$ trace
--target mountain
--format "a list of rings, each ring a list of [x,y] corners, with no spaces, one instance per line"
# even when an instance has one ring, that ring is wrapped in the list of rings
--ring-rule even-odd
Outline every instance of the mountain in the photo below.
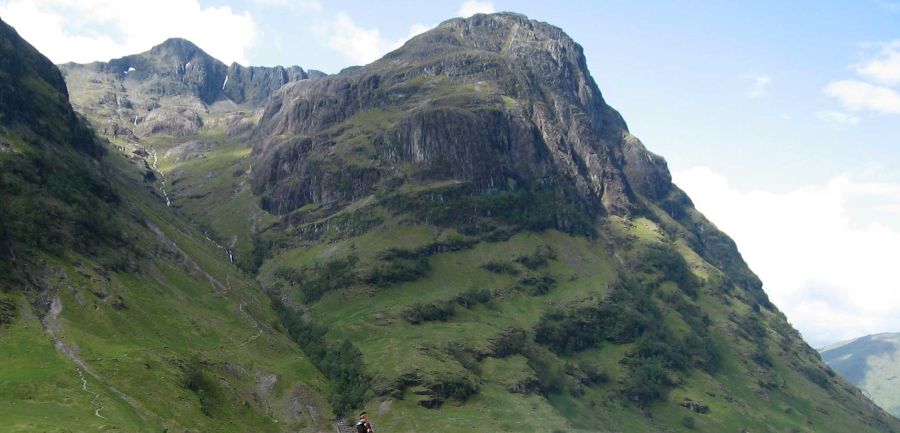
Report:
[[[220,68],[186,41],[172,41],[122,63],[62,66],[73,105],[98,132],[102,156],[71,150],[65,158],[86,167],[118,197],[89,202],[109,236],[94,235],[75,225],[64,229],[94,243],[94,249],[53,251],[52,245],[13,240],[19,279],[4,292],[1,364],[0,396],[0,426],[29,431],[120,429],[124,431],[343,431],[358,410],[368,410],[378,430],[461,432],[553,431],[632,432],[897,432],[900,424],[827,367],[772,304],[730,239],[694,209],[690,199],[673,184],[665,162],[630,134],[620,115],[606,104],[587,68],[582,48],[558,28],[509,12],[446,21],[371,64],[312,79],[287,81],[258,105],[216,92]],[[82,187],[52,173],[45,176],[87,195],[103,188]],[[47,206],[32,195],[25,208],[38,215]],[[203,65],[196,75],[179,75],[178,64]],[[40,176],[22,177],[21,184],[41,188]]]
[[[896,417],[900,418],[900,384],[898,378],[900,371],[900,333],[884,333],[861,337],[853,340],[834,344],[821,349],[822,360],[848,381],[861,389],[871,399]]]
[[[105,431],[156,432],[328,430],[333,416],[327,401],[330,385],[291,340],[271,327],[276,319],[267,298],[253,279],[233,267],[215,245],[158,199],[145,169],[98,138],[69,105],[66,84],[60,71],[5,23],[0,22],[0,258],[0,430],[22,432]]]
[[[79,92],[73,96],[73,103],[78,110],[93,120],[95,125],[106,135],[132,137],[144,137],[161,134],[179,136],[193,135],[198,132],[206,115],[211,111],[253,111],[267,99],[270,94],[286,83],[324,76],[321,72],[304,70],[298,66],[286,67],[245,67],[235,63],[226,66],[186,39],[172,38],[144,53],[83,65],[71,63],[60,66],[70,86],[77,86]]]

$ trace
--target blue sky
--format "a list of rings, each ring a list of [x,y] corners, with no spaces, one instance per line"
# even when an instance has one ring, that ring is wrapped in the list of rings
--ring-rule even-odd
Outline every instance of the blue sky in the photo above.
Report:
[[[700,210],[735,239],[752,268],[761,276],[770,295],[814,346],[873,332],[900,331],[900,287],[890,260],[900,258],[900,0],[715,2],[581,1],[526,2],[488,1],[455,1],[193,0],[0,0],[0,16],[56,62],[102,60],[142,51],[170,36],[187,37],[223,61],[257,65],[293,64],[334,73],[342,68],[374,60],[413,35],[452,17],[479,11],[512,10],[561,27],[584,47],[590,70],[608,102],[622,113],[635,136],[668,160],[676,182],[688,191]]]

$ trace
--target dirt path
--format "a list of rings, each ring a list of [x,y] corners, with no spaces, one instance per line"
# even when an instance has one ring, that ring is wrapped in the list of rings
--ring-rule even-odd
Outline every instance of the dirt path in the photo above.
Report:
[[[246,340],[237,346],[235,347],[242,347],[254,341],[260,337],[263,333],[263,329],[258,320],[257,320],[248,313],[243,310],[245,303],[241,302],[239,305],[239,311],[243,317],[255,327],[258,331],[257,333]]]

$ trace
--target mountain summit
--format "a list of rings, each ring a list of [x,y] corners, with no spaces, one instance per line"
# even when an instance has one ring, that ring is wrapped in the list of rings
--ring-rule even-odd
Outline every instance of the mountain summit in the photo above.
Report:
[[[275,91],[286,83],[324,76],[318,71],[308,72],[298,66],[284,67],[245,67],[236,63],[228,66],[208,54],[190,41],[179,38],[171,38],[145,52],[103,62],[80,64],[68,63],[60,66],[68,84],[73,88],[73,105],[94,121],[95,126],[110,135],[136,138],[161,134],[182,136],[195,134],[202,126],[203,118],[210,110],[220,112],[254,111]]]
[[[364,67],[354,68],[323,80],[286,87],[270,101],[258,128],[260,163],[254,182],[256,190],[267,197],[265,207],[283,215],[308,203],[320,204],[343,203],[392,185],[427,178],[431,180],[464,180],[483,190],[502,190],[512,185],[574,193],[589,213],[630,214],[640,207],[635,191],[654,199],[665,197],[672,185],[663,159],[649,152],[628,131],[620,115],[605,103],[587,69],[582,48],[558,28],[516,14],[505,13],[450,20],[415,38],[382,59]],[[348,167],[334,166],[339,172],[310,170],[321,152],[330,152],[330,131],[363,115],[377,115],[380,124],[366,125],[370,146],[352,148],[352,152],[366,152],[366,159]],[[337,192],[332,186],[352,182],[353,188]],[[341,159],[345,154],[332,152],[323,158]]]

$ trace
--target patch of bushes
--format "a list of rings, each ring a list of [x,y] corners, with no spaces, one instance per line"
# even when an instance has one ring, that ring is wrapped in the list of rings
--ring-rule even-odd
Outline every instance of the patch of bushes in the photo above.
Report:
[[[262,238],[262,236],[258,234],[254,234],[251,238],[252,241],[250,253],[246,258],[238,257],[238,261],[237,263],[240,268],[251,274],[256,274],[260,267],[267,257],[272,247],[271,243]]]
[[[183,387],[191,391],[197,396],[200,403],[202,413],[209,417],[213,417],[217,407],[221,405],[223,397],[222,391],[217,383],[215,379],[209,377],[205,363],[198,356],[194,356],[183,367]]]
[[[402,314],[407,321],[412,324],[419,324],[428,321],[446,321],[450,318],[455,315],[454,301],[441,301],[432,303],[416,303],[407,308]]]
[[[707,371],[713,372],[721,362],[720,352],[708,333],[709,321],[701,318],[695,322],[701,333],[691,333],[682,338],[672,333],[660,319],[663,315],[653,299],[653,285],[641,286],[632,281],[619,281],[607,298],[595,304],[564,311],[559,309],[543,316],[535,328],[535,341],[559,355],[567,356],[581,351],[598,347],[605,341],[617,344],[634,343],[634,347],[621,362],[628,367],[623,393],[630,400],[642,407],[661,397],[668,388],[675,384],[672,375],[678,372],[685,372],[692,368],[702,368]]]
[[[506,261],[492,260],[481,265],[482,268],[491,272],[499,274],[513,275],[517,275],[521,272],[511,263]]]
[[[544,245],[537,247],[532,253],[520,255],[515,258],[515,262],[519,263],[531,270],[535,270],[542,267],[546,266],[550,260],[555,260],[557,256],[555,251],[551,247]]]
[[[460,401],[465,401],[471,396],[477,393],[479,389],[478,383],[471,377],[467,375],[447,374],[439,377],[432,383],[427,384],[428,389],[432,391],[434,396],[440,401],[444,401],[448,399],[454,399]]]
[[[653,303],[641,304],[631,302],[632,294],[628,293],[629,289],[617,289],[610,297],[594,305],[585,306],[569,311],[558,310],[545,314],[540,320],[535,329],[535,341],[546,346],[552,351],[561,355],[568,355],[599,346],[604,340],[620,344],[634,342],[655,320],[654,313],[658,313]]]
[[[675,384],[659,361],[652,360],[640,364],[636,366],[630,371],[625,383],[624,393],[629,400],[639,406],[644,407],[661,398],[669,387]]]
[[[15,303],[9,300],[5,299],[0,299],[0,326],[11,324],[16,317],[17,313],[17,308]]]
[[[314,364],[332,384],[332,391],[328,398],[337,415],[344,415],[361,406],[370,387],[371,379],[365,373],[362,353],[347,339],[338,344],[330,344],[325,340],[326,328],[305,320],[286,306],[277,293],[269,291],[272,306],[282,326],[287,330],[288,334],[301,348]]]
[[[549,293],[552,288],[556,286],[557,282],[554,278],[546,275],[537,276],[529,275],[519,280],[518,284],[518,288],[525,291],[532,296],[540,296]]]
[[[824,370],[816,366],[808,365],[803,365],[800,369],[803,374],[811,381],[822,388],[828,390],[831,386],[830,377],[828,373]]]
[[[474,374],[479,375],[481,374],[481,368],[477,354],[467,346],[465,344],[458,342],[451,342],[446,346],[445,351],[449,354],[462,366]]]
[[[522,354],[530,343],[528,336],[525,330],[518,328],[510,328],[498,334],[498,335],[491,340],[492,357],[503,358],[518,354]]]
[[[470,288],[453,299],[455,302],[461,306],[467,309],[471,308],[478,304],[484,304],[489,302],[492,298],[491,291],[487,289]]]
[[[663,281],[671,281],[677,284],[680,290],[692,298],[697,298],[701,280],[693,274],[683,256],[676,250],[669,246],[656,245],[649,247],[644,253],[640,259],[638,270],[650,274],[660,274]]]
[[[358,258],[354,255],[350,255],[345,257],[328,261],[323,263],[317,263],[311,267],[305,266],[298,270],[288,267],[281,267],[275,271],[275,276],[289,283],[291,287],[299,290],[301,300],[305,303],[315,302],[329,292],[350,286],[356,283],[356,278],[353,271]]]
[[[380,253],[378,258],[385,263],[373,269],[365,279],[365,283],[379,287],[387,287],[394,284],[416,280],[426,275],[430,269],[430,265],[427,254],[415,251],[397,248],[392,248]]]

